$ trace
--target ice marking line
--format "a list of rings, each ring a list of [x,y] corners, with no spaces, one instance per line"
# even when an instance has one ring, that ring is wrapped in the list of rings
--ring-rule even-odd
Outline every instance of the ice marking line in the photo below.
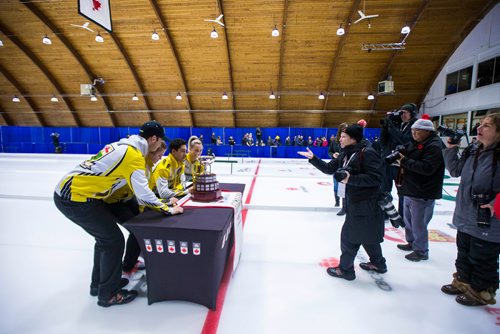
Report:
[[[216,311],[209,310],[206,317],[201,333],[204,334],[216,334],[222,311],[224,304],[225,298],[229,285],[231,279],[232,267],[227,265],[226,266],[221,283],[219,289],[217,296],[216,307]],[[242,215],[243,227],[244,229],[248,208],[247,210],[246,205],[250,203],[254,188],[256,179],[258,174],[261,162],[261,159],[259,159],[245,203],[245,206],[242,210]],[[235,248],[234,250],[234,243],[227,263],[232,263],[234,256]]]

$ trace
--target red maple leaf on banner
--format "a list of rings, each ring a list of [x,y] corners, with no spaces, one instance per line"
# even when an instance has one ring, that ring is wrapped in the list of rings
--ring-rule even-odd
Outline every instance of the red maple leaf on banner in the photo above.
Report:
[[[98,11],[102,5],[100,1],[96,0],[92,0],[93,4],[93,10],[96,11],[96,10]]]

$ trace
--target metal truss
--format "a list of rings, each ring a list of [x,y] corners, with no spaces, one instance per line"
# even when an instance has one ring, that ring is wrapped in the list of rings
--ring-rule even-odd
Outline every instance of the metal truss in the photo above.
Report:
[[[371,44],[362,44],[362,46],[361,50],[370,52],[373,51],[395,50],[404,50],[405,48],[405,44],[404,42],[402,43],[391,43]]]

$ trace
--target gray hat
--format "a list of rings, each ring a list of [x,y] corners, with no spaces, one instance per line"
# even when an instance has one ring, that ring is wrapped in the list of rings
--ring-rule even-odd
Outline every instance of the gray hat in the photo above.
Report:
[[[433,122],[429,119],[421,118],[423,119],[418,119],[411,127],[411,129],[418,129],[425,130],[433,132],[437,131],[435,130]]]

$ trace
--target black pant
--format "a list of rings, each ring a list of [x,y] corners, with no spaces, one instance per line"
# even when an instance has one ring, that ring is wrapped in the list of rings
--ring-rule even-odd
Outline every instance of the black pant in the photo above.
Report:
[[[349,241],[347,229],[344,224],[341,233],[341,254],[340,261],[339,265],[341,270],[348,273],[354,273],[354,260],[361,245],[363,246],[369,257],[371,263],[375,265],[379,268],[386,268],[386,261],[382,254],[382,249],[380,243],[372,244],[356,244]]]
[[[91,281],[91,288],[98,287],[98,295],[100,300],[108,300],[120,290],[120,283],[122,267],[122,258],[124,247],[124,237],[117,223],[127,216],[127,211],[131,209],[123,204],[108,204],[100,200],[88,202],[75,202],[63,199],[54,193],[54,201],[57,208],[69,219],[78,225],[95,238],[94,253],[94,262]]]
[[[471,287],[477,291],[491,290],[495,291],[499,288],[498,258],[500,250],[500,243],[490,242],[479,239],[468,234],[458,231],[456,241],[458,253],[455,265],[460,280],[470,283]]]

